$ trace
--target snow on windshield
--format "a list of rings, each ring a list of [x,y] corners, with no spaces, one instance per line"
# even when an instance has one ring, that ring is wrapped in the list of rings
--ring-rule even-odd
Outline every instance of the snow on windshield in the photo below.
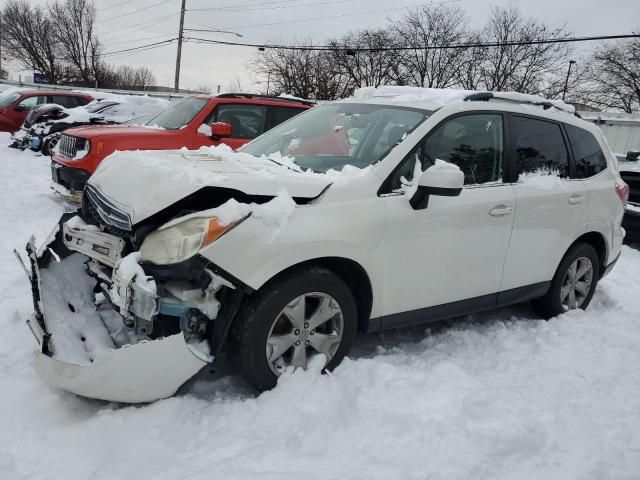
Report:
[[[319,106],[297,116],[264,134],[240,150],[255,156],[269,156],[276,153],[291,158],[299,167],[317,172],[340,171],[346,166],[365,168],[381,159],[396,145],[400,142],[426,118],[429,112],[413,108],[349,103],[335,103],[327,105]]]

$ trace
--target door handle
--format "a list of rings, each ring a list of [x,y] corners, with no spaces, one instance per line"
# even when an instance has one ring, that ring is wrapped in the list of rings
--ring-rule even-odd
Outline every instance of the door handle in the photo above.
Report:
[[[499,217],[507,215],[512,213],[513,209],[514,208],[503,205],[499,205],[490,210],[489,215],[493,216],[494,217]]]
[[[584,201],[584,196],[575,194],[573,195],[571,195],[568,200],[568,203],[573,205],[580,204]]]

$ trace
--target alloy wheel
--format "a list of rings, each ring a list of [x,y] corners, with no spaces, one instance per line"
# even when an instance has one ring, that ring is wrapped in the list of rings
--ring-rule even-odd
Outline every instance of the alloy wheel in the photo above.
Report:
[[[567,271],[563,280],[560,292],[560,300],[564,311],[579,308],[583,305],[590,292],[593,280],[593,266],[591,260],[586,257],[578,257],[571,265]]]
[[[278,376],[289,366],[305,369],[311,357],[320,354],[324,354],[326,358],[325,366],[333,357],[341,344],[344,328],[344,319],[342,310],[336,300],[328,294],[319,292],[310,292],[297,297],[287,304],[284,308],[276,317],[270,329],[266,344],[266,357],[271,370]]]

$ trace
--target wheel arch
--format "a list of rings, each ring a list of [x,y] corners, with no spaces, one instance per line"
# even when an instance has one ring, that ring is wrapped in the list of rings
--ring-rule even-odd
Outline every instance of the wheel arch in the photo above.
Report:
[[[335,274],[345,282],[354,296],[356,303],[358,315],[358,330],[363,331],[367,330],[371,314],[373,303],[373,288],[368,274],[364,268],[356,261],[348,258],[336,256],[328,256],[310,259],[294,264],[277,273],[265,282],[263,286],[277,280],[283,276],[288,275],[297,270],[305,269],[311,267],[320,267],[325,268]]]
[[[594,231],[590,231],[577,238],[570,246],[567,250],[567,252],[577,244],[580,243],[586,243],[594,247],[598,255],[600,262],[600,275],[604,270],[605,264],[608,257],[608,247],[606,239],[602,233]]]

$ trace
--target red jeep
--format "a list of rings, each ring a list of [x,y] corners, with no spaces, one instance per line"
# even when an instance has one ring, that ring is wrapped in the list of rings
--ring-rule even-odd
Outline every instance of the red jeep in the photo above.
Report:
[[[122,125],[77,127],[65,131],[52,155],[52,181],[61,186],[73,197],[77,198],[82,191],[87,180],[103,159],[115,151],[132,150],[164,150],[185,147],[192,149],[224,143],[235,149],[273,127],[311,107],[312,103],[294,99],[245,94],[223,94],[216,96],[190,96],[173,103],[165,110],[142,125]]]
[[[21,90],[17,91],[13,91],[0,95],[0,132],[8,132],[13,133],[19,130],[30,110],[41,104],[57,104],[67,108],[71,108],[85,105],[94,99],[90,96],[82,93],[67,91],[49,90]]]

